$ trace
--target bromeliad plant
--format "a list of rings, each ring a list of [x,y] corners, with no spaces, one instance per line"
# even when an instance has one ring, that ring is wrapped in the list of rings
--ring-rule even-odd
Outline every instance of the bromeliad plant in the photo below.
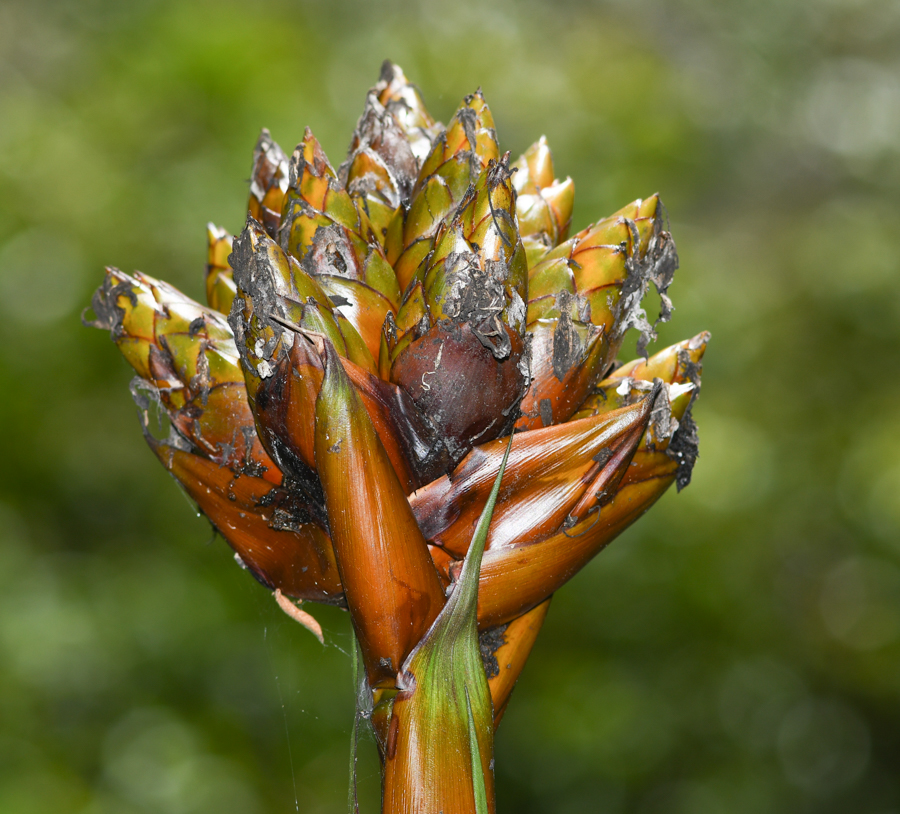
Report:
[[[697,393],[707,333],[619,367],[615,360],[627,330],[636,328],[640,354],[655,335],[640,302],[652,283],[660,295],[660,321],[670,318],[669,286],[678,261],[658,195],[639,200],[568,238],[574,191],[572,180],[557,181],[544,138],[513,163],[499,149],[490,112],[480,91],[466,98],[446,128],[435,122],[399,67],[386,62],[356,128],[346,161],[335,171],[309,129],[289,160],[264,129],[254,152],[247,224],[237,238],[210,224],[205,307],[148,275],[110,270],[93,298],[94,326],[106,328],[137,375],[132,386],[151,449],[236,552],[236,559],[276,596],[284,608],[322,637],[316,622],[298,603],[308,599],[348,609],[363,665],[357,702],[375,734],[383,765],[384,813],[494,811],[492,738],[546,615],[551,595],[674,484],[687,485],[698,448],[690,407]],[[150,401],[157,401],[172,423],[167,439],[149,433]]]

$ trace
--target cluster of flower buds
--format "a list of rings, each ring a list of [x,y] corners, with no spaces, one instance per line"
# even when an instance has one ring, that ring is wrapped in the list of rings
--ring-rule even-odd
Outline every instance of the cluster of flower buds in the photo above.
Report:
[[[667,290],[678,262],[659,196],[638,200],[569,238],[574,183],[555,179],[551,153],[543,137],[514,162],[499,149],[492,117],[480,91],[466,98],[446,127],[436,123],[399,67],[386,62],[379,82],[369,93],[345,162],[335,171],[309,129],[289,159],[264,129],[254,152],[247,223],[236,238],[210,223],[205,307],[164,283],[111,269],[94,297],[92,326],[106,328],[137,375],[133,385],[152,450],[236,552],[239,562],[278,596],[335,604],[348,609],[359,645],[374,728],[385,764],[385,811],[465,811],[479,782],[492,811],[491,737],[542,624],[552,594],[656,501],[671,484],[687,485],[698,448],[692,414],[707,333],[619,367],[615,361],[627,329],[637,329],[639,353],[656,334],[640,304],[651,283],[660,295],[662,321],[671,313]],[[430,745],[424,727],[435,726],[435,701],[424,688],[458,668],[441,665],[468,623],[481,677],[470,678],[453,706],[469,765],[453,770],[469,779],[446,784],[450,748]],[[149,432],[151,400],[170,417],[171,431],[162,439]]]

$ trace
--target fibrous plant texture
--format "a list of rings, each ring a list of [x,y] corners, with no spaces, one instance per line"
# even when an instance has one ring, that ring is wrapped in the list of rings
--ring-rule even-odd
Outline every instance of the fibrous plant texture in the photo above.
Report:
[[[106,328],[137,375],[132,385],[150,448],[235,551],[237,560],[296,618],[322,636],[304,601],[330,603],[348,609],[361,655],[359,705],[375,734],[383,766],[384,812],[493,812],[493,736],[556,591],[672,485],[687,486],[698,449],[692,410],[708,335],[702,334],[648,357],[645,349],[656,333],[640,303],[652,284],[659,294],[661,321],[673,310],[667,292],[678,261],[659,196],[639,199],[569,238],[574,183],[555,179],[550,150],[543,137],[514,162],[500,150],[489,109],[480,91],[465,98],[446,128],[429,116],[419,93],[397,66],[386,62],[353,135],[347,159],[335,170],[309,129],[289,159],[264,129],[254,151],[247,224],[236,238],[210,223],[205,307],[151,276],[110,269],[93,299],[91,325]],[[168,415],[172,429],[164,440],[148,432],[153,401]],[[628,329],[637,331],[639,359],[620,366],[616,358]]]

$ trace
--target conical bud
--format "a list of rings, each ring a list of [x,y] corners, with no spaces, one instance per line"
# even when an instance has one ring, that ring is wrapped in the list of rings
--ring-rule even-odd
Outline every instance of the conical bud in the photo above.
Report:
[[[167,284],[140,273],[131,276],[110,267],[103,284],[91,300],[96,319],[87,322],[90,326],[108,329],[121,352],[140,378],[148,382],[158,393],[159,399],[176,429],[194,448],[218,465],[263,476],[274,483],[281,483],[281,474],[264,451],[256,434],[231,329],[222,315],[195,302]]]
[[[599,385],[597,392],[577,415],[590,420],[616,415],[636,403],[648,405],[644,433],[635,443],[628,466],[620,473],[616,488],[603,487],[604,497],[598,503],[599,511],[591,511],[583,502],[575,508],[561,530],[537,543],[490,548],[483,561],[479,608],[479,626],[489,627],[515,617],[549,589],[554,590],[655,503],[674,481],[680,490],[689,483],[698,448],[697,430],[689,412],[700,386],[700,362],[710,335],[704,333],[664,350],[647,360],[638,360],[623,367]],[[582,421],[573,419],[565,427],[575,427]],[[653,384],[640,376],[654,376]],[[597,485],[592,485],[587,492],[597,492]]]
[[[377,239],[384,246],[389,223],[398,207],[409,198],[419,170],[419,164],[406,133],[397,116],[401,106],[394,104],[386,108],[379,100],[376,87],[369,92],[364,111],[356,127],[346,161],[341,166],[338,173],[340,180],[351,196],[365,212]]]
[[[667,388],[668,410],[662,402],[651,418],[650,426],[640,445],[624,482],[630,483],[652,478],[659,480],[674,477],[679,491],[690,482],[692,469],[698,454],[697,432],[691,414],[691,408],[699,393],[703,357],[710,336],[707,331],[667,348],[647,359],[635,360],[617,369],[597,387],[596,392],[585,401],[575,418],[597,416],[634,402],[649,388],[651,379],[663,382]]]
[[[360,120],[357,148],[342,168],[342,176],[357,185],[350,195],[335,174],[317,141],[308,129],[303,143],[296,149],[291,161],[291,186],[285,198],[281,238],[283,248],[298,259],[303,270],[317,281],[332,302],[336,317],[349,321],[363,340],[372,357],[378,359],[384,322],[389,313],[392,318],[399,306],[400,294],[395,275],[376,239],[380,239],[365,213],[367,190],[384,202],[383,194],[388,194],[387,187],[373,187],[374,161],[383,161],[378,150],[390,150],[385,140],[400,138],[399,131],[389,125],[390,117],[373,109]],[[399,183],[394,173],[405,171],[398,167],[390,168],[381,167],[392,179],[390,186]],[[357,155],[359,162],[354,163],[353,155]],[[351,173],[361,172],[358,178]]]
[[[407,208],[398,209],[389,227],[386,242],[386,255],[395,271],[401,292],[405,291],[422,261],[431,249],[434,235],[443,220],[456,209],[469,187],[490,162],[500,157],[491,114],[480,91],[465,99],[444,132],[437,137],[430,152],[423,162]]]
[[[523,249],[516,232],[514,210],[515,200],[506,159],[489,163],[461,203],[453,219],[438,232],[434,249],[401,308],[392,345],[391,379],[408,393],[421,411],[442,434],[453,461],[458,461],[474,443],[488,440],[509,431],[529,381],[524,340],[524,299],[527,294],[527,274]]]
[[[324,499],[315,472],[313,445],[314,405],[322,372],[318,360],[310,357],[305,340],[298,338],[295,329],[326,335],[342,354],[374,371],[374,361],[354,328],[339,316],[335,317],[331,302],[315,281],[304,272],[294,258],[284,253],[252,219],[235,243],[231,259],[238,291],[230,318],[241,359],[248,396],[262,443],[281,469],[305,496],[316,516],[325,521]]]
[[[261,224],[270,237],[275,238],[281,216],[283,200],[288,187],[288,159],[278,144],[272,140],[268,130],[263,127],[254,151],[250,183],[250,195],[248,205],[248,215]]]
[[[555,179],[551,152],[544,136],[534,144],[512,165],[515,172],[513,183],[518,194],[516,209],[521,237],[525,248],[529,268],[533,267],[542,256],[567,238],[574,201],[574,183],[570,177],[561,182]]]
[[[382,65],[380,79],[370,92],[376,96],[377,100],[392,116],[407,140],[418,164],[422,162],[431,150],[433,142],[443,129],[442,125],[436,123],[427,110],[418,88],[407,80],[401,68],[387,59]]]

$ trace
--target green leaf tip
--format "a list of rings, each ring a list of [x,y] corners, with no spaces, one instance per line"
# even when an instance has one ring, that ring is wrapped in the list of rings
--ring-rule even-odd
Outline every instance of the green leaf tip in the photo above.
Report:
[[[513,439],[511,434],[492,489],[475,529],[472,541],[459,574],[445,605],[430,629],[408,658],[404,668],[408,670],[421,650],[437,639],[445,641],[449,638],[457,638],[469,631],[475,640],[475,650],[481,657],[477,644],[477,601],[480,567],[492,518]]]
[[[394,806],[394,778],[413,771],[422,779],[413,800],[403,799],[404,811],[417,812],[424,811],[471,812],[489,814],[493,809],[493,778],[491,772],[493,749],[493,711],[489,687],[480,651],[477,627],[477,603],[481,561],[511,444],[511,437],[492,490],[478,523],[462,569],[440,614],[405,662],[398,679],[400,692],[394,705],[392,727],[396,726],[396,751],[389,747],[386,762],[386,797]],[[439,750],[433,738],[425,734],[442,732]]]

